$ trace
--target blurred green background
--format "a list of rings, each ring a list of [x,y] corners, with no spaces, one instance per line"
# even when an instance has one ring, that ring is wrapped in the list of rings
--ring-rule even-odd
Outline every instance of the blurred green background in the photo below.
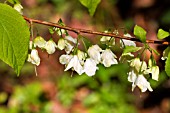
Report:
[[[159,81],[149,80],[155,92],[151,92],[141,93],[137,87],[134,92],[131,92],[131,84],[127,80],[127,73],[129,69],[128,64],[121,64],[115,65],[109,68],[106,68],[99,64],[99,69],[94,77],[89,77],[85,74],[81,75],[77,75],[76,73],[68,72],[64,72],[64,67],[58,62],[59,56],[64,52],[58,51],[48,57],[47,53],[39,50],[39,54],[41,58],[41,65],[36,68],[38,76],[35,76],[35,68],[32,64],[28,63],[25,64],[19,77],[18,78],[11,68],[2,62],[0,62],[0,113],[170,113],[170,82],[165,72],[161,71]],[[24,8],[23,14],[28,17],[53,22],[57,22],[61,18],[66,25],[76,28],[88,29],[98,31],[103,31],[109,29],[113,31],[118,28],[120,34],[127,32],[132,33],[132,29],[136,23],[146,29],[148,32],[147,38],[155,41],[157,29],[160,27],[168,31],[170,27],[170,7],[169,9],[170,1],[168,0],[101,0],[101,2],[97,8],[96,12],[93,17],[90,16],[87,9],[83,6],[82,6],[78,0],[20,0]],[[48,30],[49,26],[34,24],[34,37],[38,33],[47,40],[50,39],[51,36]],[[100,36],[97,36],[84,34],[84,36],[89,38],[92,42],[102,45],[99,41]],[[164,62],[160,61],[160,56],[155,56],[161,69],[164,70]],[[161,52],[165,46],[151,45],[152,47],[156,48]],[[112,48],[119,56],[122,51],[118,48]],[[68,33],[75,38],[78,36],[74,33],[70,32]],[[55,33],[53,37],[55,41],[59,40]],[[4,0],[0,0],[0,2],[4,2]]]

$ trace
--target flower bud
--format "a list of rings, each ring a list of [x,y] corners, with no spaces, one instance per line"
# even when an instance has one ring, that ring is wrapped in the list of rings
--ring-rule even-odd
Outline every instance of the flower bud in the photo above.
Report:
[[[23,14],[22,10],[23,8],[21,4],[18,3],[14,5],[14,9],[16,10],[21,14]]]
[[[50,40],[46,43],[45,48],[48,54],[53,54],[55,51],[57,47],[56,43],[52,40]]]
[[[37,46],[42,49],[43,48],[45,47],[46,43],[46,42],[41,36],[37,36],[34,40],[34,46],[36,47]]]
[[[32,49],[31,54],[28,54],[28,58],[27,61],[32,63],[33,64],[37,65],[37,67],[40,63],[40,59],[38,55],[38,51],[36,49]]]

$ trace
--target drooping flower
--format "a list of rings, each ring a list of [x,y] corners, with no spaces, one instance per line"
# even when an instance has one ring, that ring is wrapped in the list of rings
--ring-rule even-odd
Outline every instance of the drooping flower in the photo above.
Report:
[[[138,86],[141,90],[141,92],[145,92],[148,88],[149,91],[153,91],[153,90],[150,85],[150,84],[142,74],[141,74],[139,75],[138,76],[136,80],[135,79],[134,86],[132,87]]]
[[[148,73],[146,73],[147,67],[147,65],[145,61],[140,61],[140,60],[139,58],[136,58],[132,59],[130,64],[131,68],[130,68],[131,70],[128,74],[128,81],[131,82],[132,82],[132,92],[137,85],[141,90],[143,92],[144,92],[148,89],[150,91],[152,91],[152,89],[149,82],[148,82],[144,76],[144,75],[148,75]]]
[[[48,41],[47,42],[44,48],[45,48],[48,54],[53,54],[55,51],[57,47],[56,43],[51,39]]]
[[[121,63],[130,62],[134,57],[134,55],[130,53],[124,53],[120,56],[119,60]]]
[[[34,46],[36,47],[37,46],[42,49],[46,46],[46,42],[41,36],[37,36],[34,40]]]
[[[91,58],[97,63],[95,64],[99,64],[99,63],[101,60],[101,56],[100,52],[102,52],[102,50],[98,45],[94,45],[90,47],[89,46],[88,53],[88,54],[90,57]]]
[[[159,67],[155,65],[156,66],[153,66],[146,70],[145,71],[144,73],[146,74],[150,74],[148,73],[152,74],[152,79],[158,81],[159,75]]]
[[[72,46],[67,40],[65,43],[65,52],[68,54],[73,50],[74,46]]]
[[[136,47],[136,45],[134,41],[133,41],[122,39],[121,41],[120,39],[121,48],[124,48],[124,46],[132,46]],[[124,34],[124,36],[129,37],[131,37],[131,35],[127,33],[128,34]]]
[[[100,40],[101,42],[105,42],[110,40],[112,38],[109,36],[102,36]],[[104,33],[108,33],[107,29],[105,32],[104,30]]]
[[[61,37],[58,41],[58,44],[57,45],[60,50],[63,50],[65,47],[65,40],[62,38]]]
[[[95,75],[96,71],[98,68],[96,63],[93,59],[89,58],[87,58],[84,64],[84,71],[88,76],[92,76]]]
[[[74,70],[80,75],[84,72],[83,67],[80,62],[80,61],[77,56],[78,55],[74,55],[70,60],[67,66],[66,65],[66,69],[63,71],[66,71],[72,68]]]
[[[130,64],[130,66],[135,68],[137,71],[138,72],[140,73],[141,72],[145,71],[147,69],[147,65],[145,61],[140,61],[140,59],[139,58],[136,58],[132,59],[132,60]]]
[[[61,55],[59,58],[59,62],[64,65],[69,63],[70,61],[73,57],[73,55]]]
[[[37,65],[37,67],[40,63],[40,59],[38,53],[39,52],[35,49],[32,49],[31,54],[28,54],[28,58],[27,61],[32,63],[33,64]]]
[[[77,43],[77,39],[72,37],[69,35],[64,37],[66,38],[65,39],[75,44]]]
[[[117,60],[115,59],[117,58],[115,54],[109,49],[107,49],[103,51],[101,55],[101,62],[105,67],[109,67],[113,64],[118,64]]]
[[[22,10],[23,8],[21,4],[18,3],[14,5],[14,9],[16,10],[21,14],[23,14]]]
[[[61,50],[65,49],[66,53],[68,54],[73,50],[74,46],[73,46],[66,40],[62,38],[60,38],[58,42],[58,43],[57,47]]]
[[[87,53],[83,52],[84,51],[77,50],[77,54],[78,58],[80,61],[81,65],[84,65],[84,62],[87,56]]]
[[[64,35],[62,34],[66,34],[66,30],[58,28],[55,29],[55,30],[59,36]]]
[[[137,85],[141,90],[141,92],[145,92],[148,88],[149,91],[153,91],[150,85],[150,84],[143,75],[144,74],[139,74],[136,70],[132,69],[128,74],[128,81],[131,82],[132,82],[132,92]]]
[[[100,40],[102,44],[103,43],[104,44],[109,45],[110,48],[112,46],[115,45],[115,38],[110,36],[102,36]],[[104,31],[104,33],[108,33],[108,31]]]

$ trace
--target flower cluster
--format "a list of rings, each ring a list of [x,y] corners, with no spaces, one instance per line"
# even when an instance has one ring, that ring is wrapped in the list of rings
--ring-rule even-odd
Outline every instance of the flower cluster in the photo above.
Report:
[[[74,38],[68,35],[67,31],[66,31],[62,29],[55,28],[55,30],[58,34],[60,37],[57,43],[56,43],[51,39],[47,41],[42,38],[41,36],[37,36],[33,41],[30,41],[30,51],[31,51],[28,57],[27,61],[30,62],[35,65],[40,65],[40,58],[36,49],[37,47],[43,49],[41,50],[45,50],[48,54],[53,54],[56,50],[56,49],[65,51],[65,54],[62,54],[59,58],[59,62],[63,65],[65,66],[64,72],[65,71],[71,70],[76,72],[80,75],[84,73],[88,75],[88,76],[92,76],[95,75],[95,74],[98,69],[98,65],[101,64],[105,66],[105,67],[109,67],[115,64],[118,64],[117,57],[112,51],[113,50],[109,49],[115,45],[115,41],[114,37],[104,36],[100,38],[101,44],[105,44],[106,48],[104,49],[100,48],[96,43],[96,45],[92,45],[87,48],[86,52],[84,52],[78,48],[79,44],[79,38]],[[137,85],[141,90],[141,92],[145,92],[147,89],[152,92],[152,89],[150,83],[148,82],[146,77],[152,76],[152,79],[158,81],[159,75],[159,68],[156,64],[154,59],[152,55],[148,62],[148,67],[145,61],[140,61],[140,58],[135,58],[132,52],[140,51],[142,47],[136,47],[136,44],[132,41],[121,39],[120,42],[120,46],[123,50],[123,52],[119,59],[120,64],[121,63],[128,63],[130,66],[130,71],[126,74],[128,74],[128,81],[133,83],[132,84],[132,92]],[[126,34],[123,36],[130,37],[131,37],[130,34]],[[148,46],[143,49],[144,50],[148,48]],[[109,31],[105,31],[106,34]],[[164,56],[166,57],[166,53]]]
[[[38,54],[38,50],[37,52],[36,47],[38,47],[42,49],[45,49],[46,50],[48,54],[53,54],[55,51],[57,47],[56,43],[51,39],[49,41],[45,41],[41,36],[37,36],[32,43],[32,41],[30,41],[30,45],[29,50],[30,48],[31,52],[32,53],[28,54],[28,58],[27,61],[32,63],[33,64],[37,65],[38,67],[40,64],[40,58]]]
[[[155,65],[156,66],[150,66],[152,67],[148,66],[147,68],[147,65],[145,61],[140,61],[140,59],[139,58],[135,58],[131,60],[130,65],[130,72],[128,74],[128,81],[131,82],[132,82],[132,92],[137,85],[141,90],[143,92],[144,92],[148,89],[149,91],[153,91],[150,85],[150,84],[145,77],[146,76],[150,74],[152,75],[152,79],[157,80],[158,82],[159,74],[159,67]]]
[[[109,49],[103,50],[97,45],[91,45],[93,46],[89,47],[87,53],[83,52],[79,50],[77,50],[77,54],[71,55],[73,54],[68,55],[70,54],[61,55],[59,60],[62,65],[63,63],[66,67],[65,71],[70,70],[68,69],[73,69],[75,71],[80,75],[83,73],[85,73],[89,76],[91,76],[95,75],[97,69],[98,69],[97,65],[100,63],[104,65],[105,67],[109,67],[114,64],[115,64],[119,63],[117,62],[115,54]]]

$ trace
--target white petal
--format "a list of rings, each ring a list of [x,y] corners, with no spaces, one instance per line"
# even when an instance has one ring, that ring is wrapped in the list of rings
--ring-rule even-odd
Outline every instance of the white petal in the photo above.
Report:
[[[84,64],[84,71],[88,76],[92,76],[95,75],[97,69],[98,69],[94,60],[90,58],[86,59],[86,60]]]
[[[52,40],[50,40],[46,43],[45,48],[48,54],[53,54],[55,51],[57,46],[55,42]]]
[[[68,64],[71,59],[73,56],[74,55],[61,55],[59,59],[59,62],[62,64]]]
[[[65,52],[68,54],[73,50],[74,46],[73,46],[68,42],[66,40],[65,45],[66,43],[65,47],[66,45],[65,50]]]
[[[60,36],[67,33],[66,32],[64,29],[56,28],[57,34]]]
[[[28,60],[27,61],[32,63],[33,64],[37,65],[37,67],[40,63],[40,59],[38,55],[38,51],[36,49],[32,49],[31,54],[28,55]]]
[[[153,66],[152,69],[152,79],[157,80],[158,82],[159,74],[159,67],[157,66]]]
[[[124,53],[120,56],[119,61],[122,63],[130,62],[131,59],[134,58],[134,55],[130,53]]]
[[[104,64],[105,67],[109,67],[113,64],[117,64],[118,63],[116,59],[115,60],[116,56],[110,49],[107,49],[103,51],[101,55],[101,59],[103,64]]]
[[[70,36],[65,36],[65,39],[69,41],[74,43],[75,45],[77,43],[77,39]]]
[[[134,68],[139,72],[141,68],[142,63],[139,58],[135,58],[131,60],[133,61],[130,63],[131,68],[132,67],[136,67]],[[145,65],[145,64],[144,63],[144,65]]]
[[[128,75],[128,80],[129,82],[133,82],[133,84],[136,80],[137,76],[133,69],[128,73],[129,77]]]
[[[123,49],[124,45],[127,46],[132,46],[136,47],[136,44],[132,41],[123,39],[121,40],[120,41],[121,46]],[[123,42],[122,43],[122,41],[123,41]]]
[[[102,42],[105,42],[110,40],[112,38],[107,36],[101,36],[103,37],[99,40]]]
[[[58,41],[58,45],[57,45],[60,50],[63,50],[65,47],[66,46],[65,41],[63,38],[60,38]]]
[[[18,3],[14,5],[14,9],[16,10],[21,14],[23,14],[22,10],[23,8],[21,4]]]
[[[90,57],[91,58],[96,62],[97,65],[101,60],[101,54],[99,53],[103,50],[97,45],[92,45],[94,46],[89,47],[88,52],[88,54]]]
[[[145,71],[147,69],[147,65],[145,61],[142,61],[141,66],[142,64],[141,71]]]
[[[153,91],[150,85],[150,84],[143,75],[138,75],[137,80],[136,78],[135,84],[140,88],[142,92],[145,92],[148,88],[149,91]]]
[[[37,36],[34,40],[34,44],[36,48],[37,45],[39,48],[44,48],[46,44],[46,42],[41,36]]]
[[[77,51],[77,55],[80,61],[81,60],[85,60],[85,59],[87,56],[88,55],[84,52],[79,50]]]
[[[65,70],[63,71],[66,71],[73,67],[73,68],[80,76],[83,72],[83,67],[82,67],[78,58],[75,54],[68,64]]]

